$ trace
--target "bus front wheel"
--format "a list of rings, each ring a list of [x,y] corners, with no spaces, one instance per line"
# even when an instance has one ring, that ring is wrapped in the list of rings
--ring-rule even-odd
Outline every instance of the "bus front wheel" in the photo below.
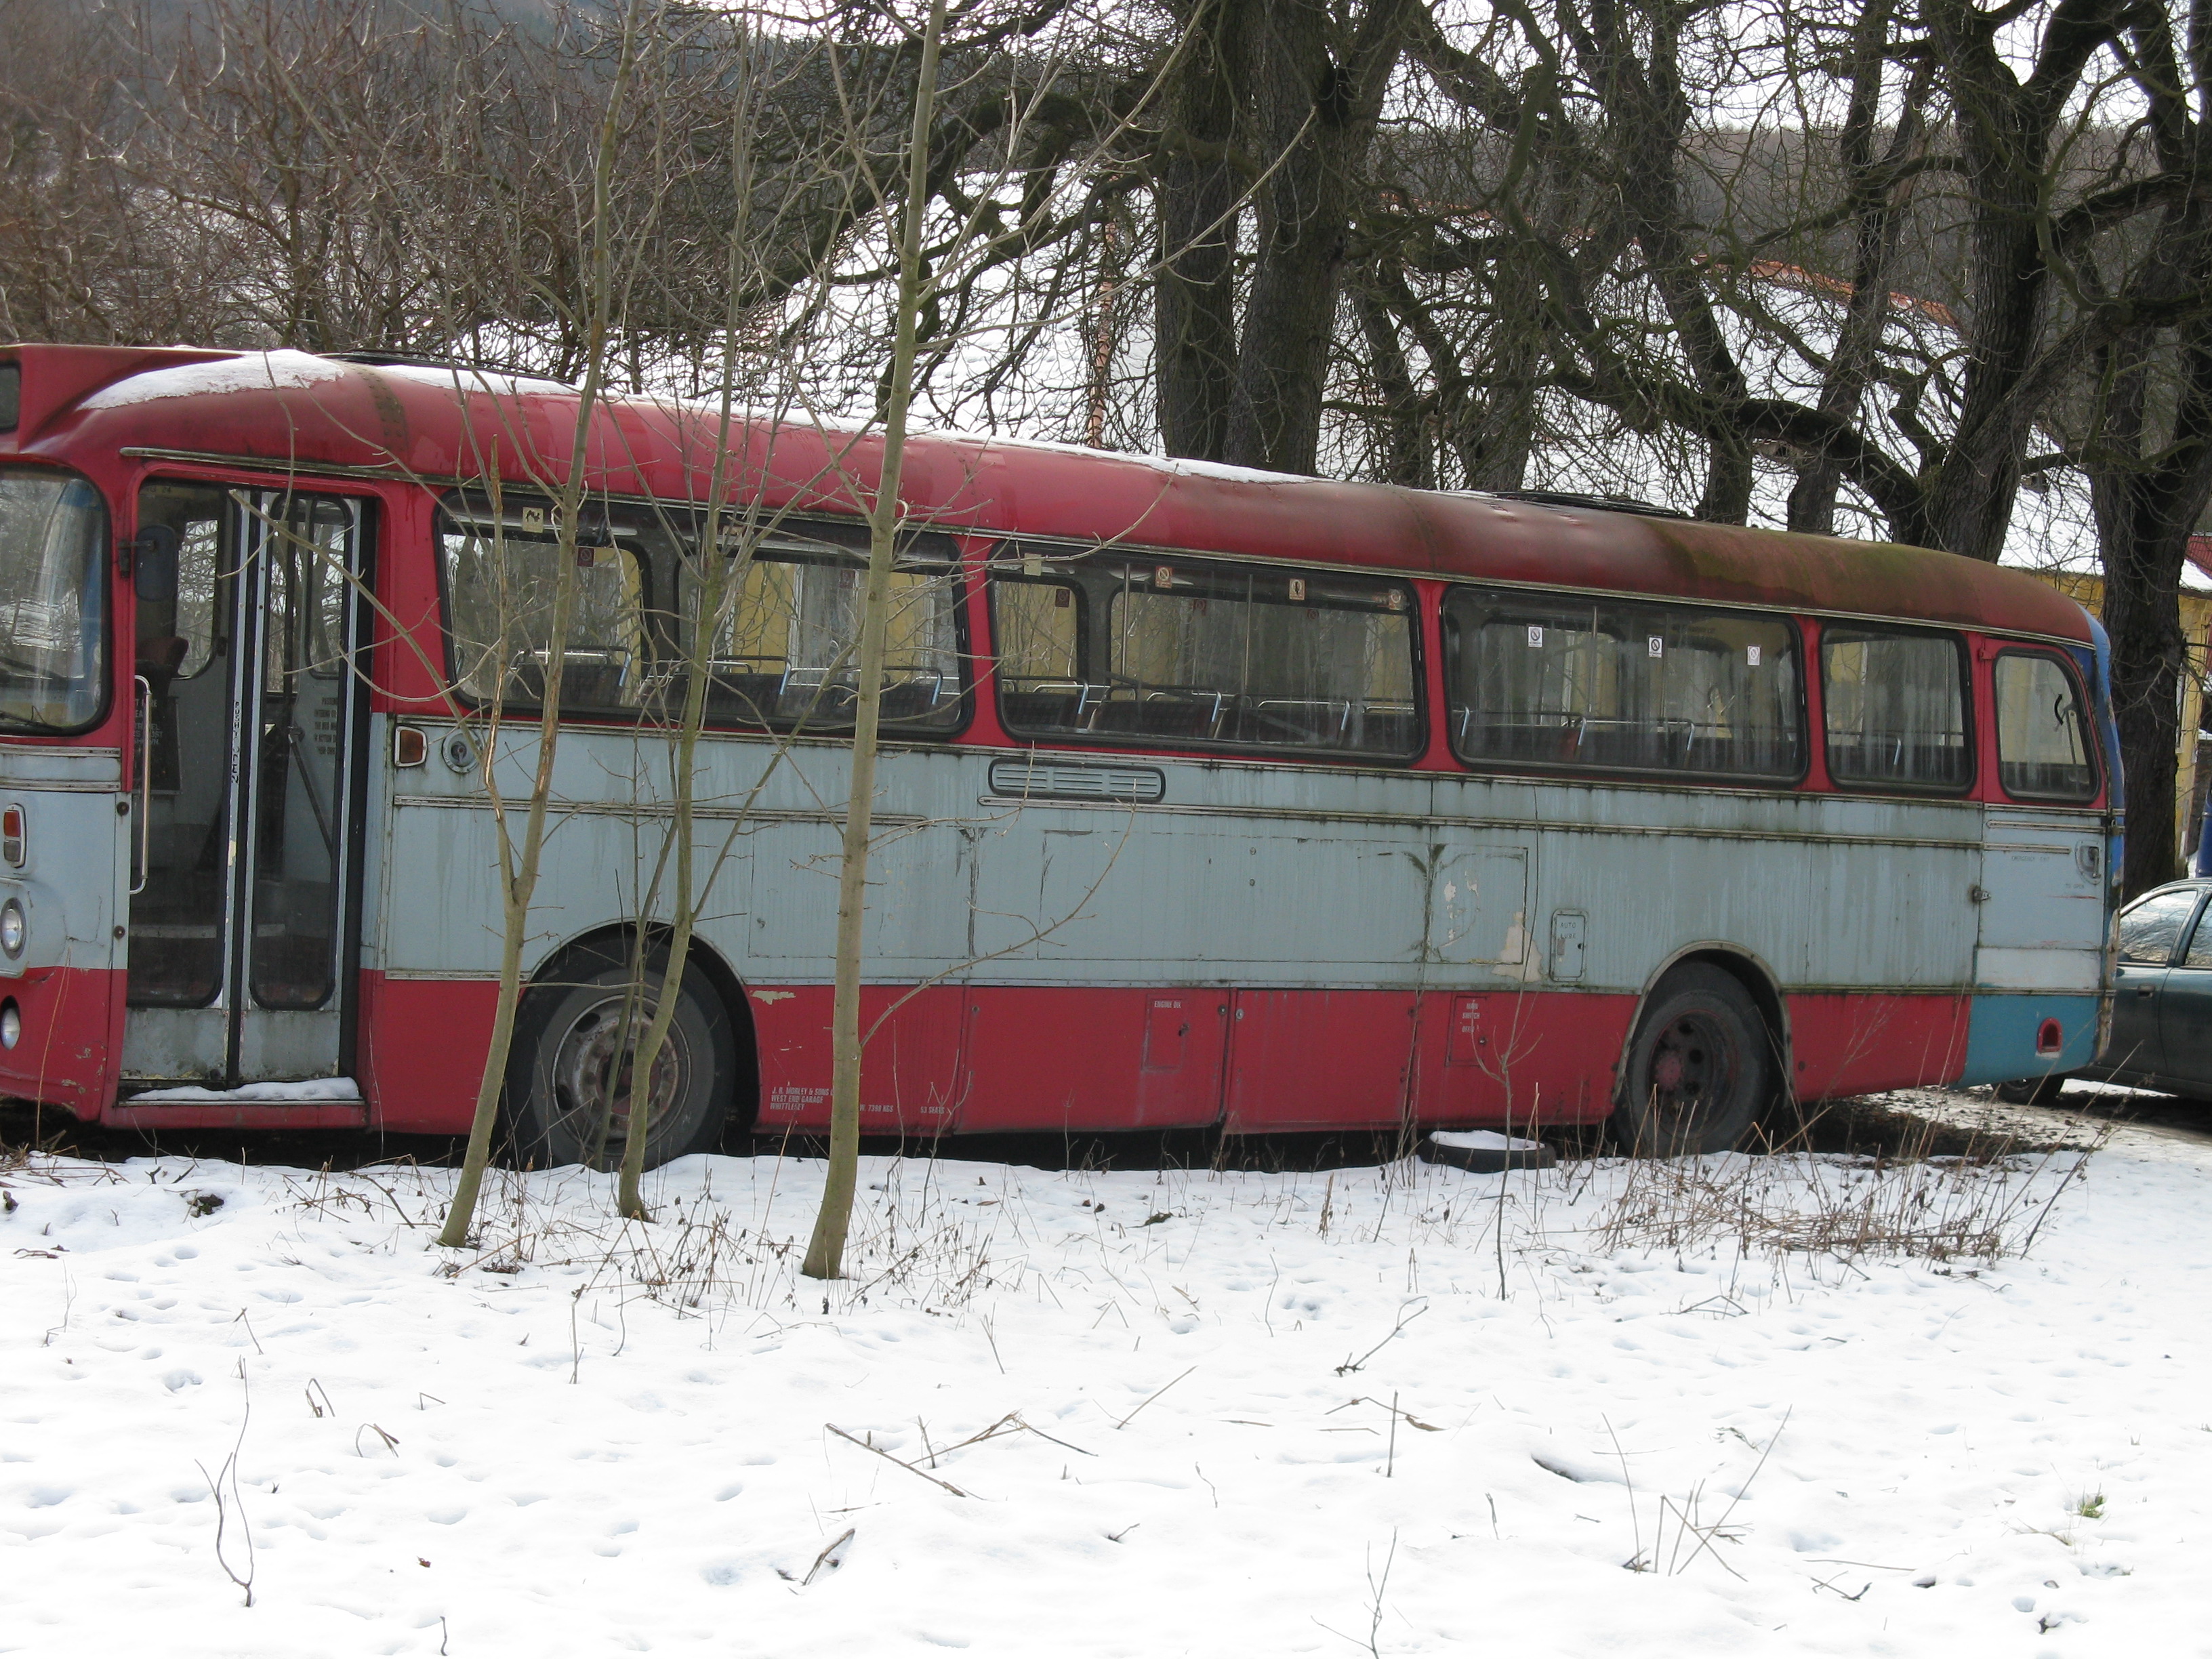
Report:
[[[603,951],[573,962],[528,993],[517,1015],[506,1091],[516,1159],[524,1165],[545,1168],[579,1163],[608,1169],[621,1163],[630,1127],[635,1054],[651,1022],[665,959],[648,958],[641,993],[629,957]],[[703,972],[688,963],[677,990],[678,1003],[652,1069],[647,1101],[647,1169],[714,1146],[719,1139],[732,1088],[735,1047],[727,1013]]]
[[[1769,1059],[1764,1023],[1741,982],[1718,968],[1692,963],[1670,972],[1648,1005],[1632,1043],[1616,1124],[1618,1136],[1636,1155],[1668,1157],[1734,1150],[1751,1125],[1766,1093]]]

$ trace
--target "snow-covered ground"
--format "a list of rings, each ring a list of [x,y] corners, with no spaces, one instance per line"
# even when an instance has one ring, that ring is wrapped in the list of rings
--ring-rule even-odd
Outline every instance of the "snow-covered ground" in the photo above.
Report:
[[[1702,1168],[1580,1163],[1497,1176],[1412,1164],[1324,1173],[1064,1173],[947,1160],[867,1164],[854,1278],[828,1288],[795,1276],[820,1168],[795,1159],[692,1158],[660,1173],[653,1226],[611,1220],[607,1183],[570,1170],[490,1191],[480,1249],[444,1253],[429,1238],[451,1173],[390,1166],[334,1176],[170,1159],[0,1166],[0,1552],[7,1587],[0,1652],[192,1655],[900,1655],[1638,1654],[2177,1655],[2207,1652],[2203,1560],[2212,1546],[2212,1399],[2204,1288],[2212,1262],[2212,1148],[2124,1133],[2103,1148],[1981,1170],[1825,1159],[1717,1160]],[[1899,1231],[1970,1253],[1943,1261],[1887,1250]]]

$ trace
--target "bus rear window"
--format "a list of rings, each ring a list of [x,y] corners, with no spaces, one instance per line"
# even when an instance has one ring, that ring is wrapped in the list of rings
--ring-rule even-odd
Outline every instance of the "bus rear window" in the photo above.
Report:
[[[2006,652],[1997,658],[1993,672],[2000,781],[2006,793],[2015,797],[2073,801],[2092,800],[2097,793],[2097,777],[2091,757],[2086,721],[2073,678],[2056,659],[2039,653]]]
[[[1646,770],[1756,778],[1796,778],[1803,766],[1796,629],[1787,619],[1741,611],[1465,587],[1453,590],[1443,606],[1452,743],[1468,764]]]
[[[1835,627],[1824,629],[1821,642],[1828,767],[1834,780],[1842,784],[1907,789],[1963,790],[1972,781],[1973,768],[1967,725],[1963,644],[1953,636],[1931,633],[1875,631]]]
[[[1174,557],[1085,556],[1050,562],[1029,555],[1016,573],[996,574],[991,586],[1001,717],[1012,734],[1112,738],[1140,744],[1229,744],[1406,757],[1418,750],[1419,728],[1414,693],[1413,593],[1397,582],[1316,572],[1211,564]]]
[[[106,514],[100,495],[84,480],[47,469],[0,467],[0,730],[35,734],[82,732],[98,718],[104,705],[104,662]]]

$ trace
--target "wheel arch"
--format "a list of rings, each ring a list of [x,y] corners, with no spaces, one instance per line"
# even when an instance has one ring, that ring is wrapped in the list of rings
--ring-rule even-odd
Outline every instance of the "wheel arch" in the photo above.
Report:
[[[1692,963],[1707,964],[1729,975],[1743,987],[1765,1025],[1773,1065],[1773,1081],[1761,1115],[1776,1111],[1795,1098],[1793,1048],[1787,999],[1781,993],[1779,978],[1757,952],[1733,942],[1708,940],[1684,945],[1661,960],[1647,977],[1638,994],[1636,1011],[1625,1032],[1615,1067],[1615,1106],[1620,1105],[1620,1092],[1626,1085],[1631,1054],[1648,1009],[1669,977],[1680,967]]]
[[[757,1121],[761,1091],[757,1038],[744,982],[721,952],[695,933],[687,946],[686,965],[696,967],[711,986],[731,1026],[733,1052],[733,1090],[726,1121],[726,1130],[750,1130]],[[523,989],[558,979],[566,966],[589,954],[629,958],[636,945],[640,925],[633,920],[603,924],[578,934],[550,950],[525,977]],[[651,935],[665,936],[670,930],[666,923],[649,924]]]

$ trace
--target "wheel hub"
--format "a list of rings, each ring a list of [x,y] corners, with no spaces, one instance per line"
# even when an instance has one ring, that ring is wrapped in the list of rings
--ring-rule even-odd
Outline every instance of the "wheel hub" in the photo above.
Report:
[[[635,1052],[649,1025],[652,1012],[619,994],[582,1012],[570,1025],[556,1050],[552,1081],[560,1115],[577,1121],[587,1142],[597,1138],[599,1124],[605,1123],[605,1145],[623,1143],[628,1135]],[[665,1118],[680,1094],[687,1064],[678,1030],[672,1025],[656,1054],[646,1092],[647,1124],[657,1124]]]

